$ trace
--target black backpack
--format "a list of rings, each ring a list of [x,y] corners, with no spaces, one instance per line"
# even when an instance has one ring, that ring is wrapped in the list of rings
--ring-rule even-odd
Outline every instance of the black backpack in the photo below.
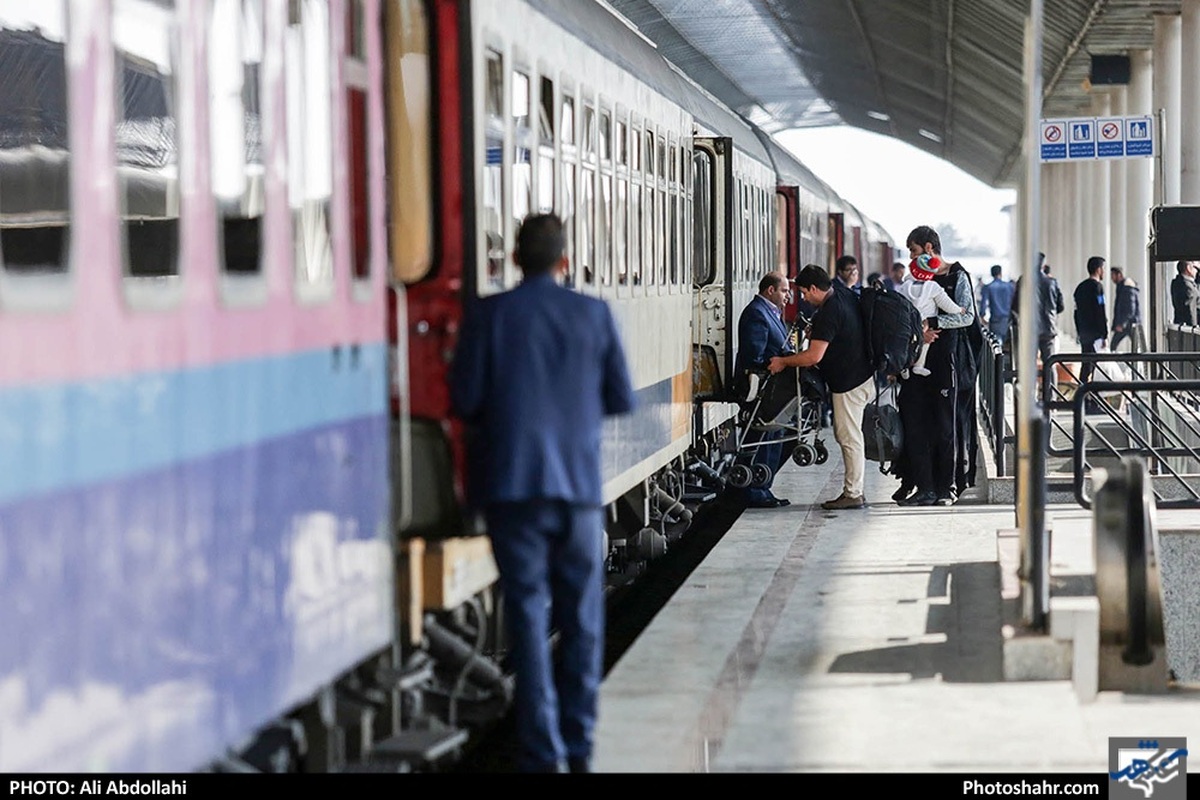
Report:
[[[868,358],[875,374],[898,375],[916,363],[923,340],[922,317],[908,297],[887,288],[877,280],[870,285],[863,287],[860,298],[860,309]]]

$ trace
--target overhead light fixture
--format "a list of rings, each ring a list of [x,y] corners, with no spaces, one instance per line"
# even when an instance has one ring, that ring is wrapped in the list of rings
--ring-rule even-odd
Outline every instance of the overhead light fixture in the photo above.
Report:
[[[922,128],[923,129],[919,129],[919,134],[922,136],[935,142],[942,143],[942,138],[937,134]]]
[[[880,121],[889,121],[891,117],[887,114],[882,112],[872,110],[867,112],[867,116],[873,119]]]

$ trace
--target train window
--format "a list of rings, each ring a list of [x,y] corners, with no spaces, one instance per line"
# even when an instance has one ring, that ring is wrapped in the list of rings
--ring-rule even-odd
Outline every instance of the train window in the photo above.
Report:
[[[285,78],[288,157],[288,191],[293,229],[293,254],[297,291],[303,300],[329,299],[332,291],[333,274],[330,217],[333,161],[332,138],[332,79],[330,57],[330,25],[328,4],[317,0],[300,0],[289,5],[289,17],[285,37]]]
[[[596,282],[595,267],[596,224],[595,185],[595,169],[586,164],[582,167],[579,191],[578,219],[580,232],[576,254],[584,283],[592,286]]]
[[[612,197],[613,185],[613,175],[605,170],[600,176],[599,192],[597,197],[598,203],[598,219],[596,233],[598,267],[601,273],[601,283],[607,286],[613,284],[613,257],[612,244],[616,234],[613,228],[613,201]]]
[[[179,275],[179,205],[177,123],[174,109],[177,43],[175,37],[174,4],[144,0],[118,0],[114,6],[113,31],[115,50],[117,105],[116,148],[126,276],[138,278],[163,278]]]
[[[512,185],[512,201],[511,210],[515,231],[530,212],[532,205],[532,146],[530,80],[528,74],[514,70],[511,76],[512,83],[510,95],[514,143],[511,181]]]
[[[678,147],[672,144],[669,149],[670,150],[669,167],[669,181],[672,183],[676,183],[678,179],[678,171],[677,167]]]
[[[554,113],[555,104],[553,80],[543,76],[540,81],[539,124],[538,212],[543,213],[551,212],[554,207],[555,188]]]
[[[612,161],[612,122],[611,115],[607,110],[602,110],[600,116],[599,139],[599,151],[601,162]]]
[[[589,104],[585,104],[584,109],[583,123],[581,131],[582,139],[582,152],[585,159],[592,159],[596,154],[596,113],[594,108]]]
[[[212,188],[215,199],[223,269],[228,273],[243,275],[261,273],[261,228],[264,209],[264,174],[261,129],[261,91],[260,80],[264,40],[262,0],[217,0],[211,5],[209,59],[210,164]]]
[[[503,59],[500,53],[489,50],[485,57],[485,164],[483,168],[483,231],[486,244],[486,284],[497,288],[503,285],[503,277],[506,254],[503,207],[504,189],[503,160],[504,121],[503,116],[503,82],[504,78]]]
[[[629,256],[631,279],[633,285],[637,286],[643,284],[642,261],[644,226],[642,198],[644,194],[640,176],[636,174],[631,182],[629,199],[630,205]]]
[[[351,277],[357,281],[364,281],[370,277],[370,217],[368,114],[367,90],[369,83],[366,55],[363,0],[351,0],[347,3],[346,36],[347,56],[344,61],[344,79],[346,84],[347,130],[347,153],[351,263]],[[360,291],[354,296],[366,300],[370,293]]]
[[[561,140],[564,145],[573,145],[576,143],[575,132],[575,109],[574,98],[564,95],[561,106],[562,110],[561,119]]]
[[[618,284],[626,286],[629,282],[629,277],[626,234],[629,209],[628,202],[628,180],[623,176],[619,176],[616,181],[616,202],[613,218],[613,230],[614,266]]]
[[[627,124],[623,121],[618,121],[616,125],[615,146],[616,161],[619,166],[629,167],[628,138],[628,131]]]
[[[349,56],[360,61],[365,61],[367,57],[366,40],[365,0],[349,0],[346,5],[346,51]]]
[[[680,281],[678,212],[678,196],[674,191],[670,191],[666,194],[667,206],[667,252],[666,256],[669,270],[669,278],[671,285],[679,285]]]
[[[0,28],[5,42],[3,53],[8,71],[0,112],[6,129],[0,143],[0,258],[5,274],[18,275],[61,274],[67,272],[70,213],[70,159],[68,129],[68,105],[65,56],[66,34],[66,2],[34,3],[11,1],[0,3]],[[17,79],[17,75],[36,74],[36,80]]]
[[[572,287],[575,283],[575,277],[577,273],[575,224],[576,220],[575,209],[575,197],[576,165],[570,161],[564,160],[563,167],[563,189],[562,218],[566,242],[566,252],[568,259],[568,266],[567,285]]]
[[[429,30],[423,0],[393,0],[386,5],[386,43],[390,74],[386,76],[388,125],[388,187],[391,206],[389,217],[389,242],[394,279],[404,283],[414,283],[426,277],[431,269],[433,244],[432,131]]]
[[[667,177],[666,160],[666,147],[663,139],[660,136],[657,141],[657,170],[656,174],[661,178]]]
[[[654,134],[650,131],[646,131],[645,136],[645,143],[644,147],[645,159],[645,171],[648,176],[655,176],[654,143]]]
[[[640,172],[642,168],[642,161],[641,157],[642,147],[642,135],[640,131],[635,128],[632,132],[630,139],[630,152],[631,168],[636,172]]]
[[[775,228],[776,268],[785,275],[789,274],[788,243],[788,207],[787,196],[778,191],[775,195]]]

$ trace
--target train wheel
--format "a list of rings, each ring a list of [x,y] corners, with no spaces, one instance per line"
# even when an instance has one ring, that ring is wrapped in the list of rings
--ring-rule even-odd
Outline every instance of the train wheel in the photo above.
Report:
[[[753,472],[749,466],[742,464],[735,464],[730,468],[727,479],[728,486],[738,489],[744,489],[749,487],[753,481]]]
[[[824,442],[817,442],[815,445],[816,456],[815,457],[815,463],[819,465],[827,462],[829,455],[829,451]]]
[[[771,469],[764,464],[753,464],[752,469],[753,479],[751,484],[755,487],[762,488],[767,486],[770,482],[773,476]]]

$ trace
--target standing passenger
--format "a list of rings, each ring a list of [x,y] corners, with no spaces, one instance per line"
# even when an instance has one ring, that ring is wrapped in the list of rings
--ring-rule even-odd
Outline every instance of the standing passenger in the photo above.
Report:
[[[1173,324],[1197,327],[1198,319],[1198,306],[1200,306],[1200,288],[1196,284],[1197,272],[1197,262],[1181,260],[1177,262],[1177,276],[1173,280],[1171,286],[1171,296],[1173,308]]]
[[[1085,354],[1093,354],[1105,349],[1108,329],[1102,274],[1106,262],[1103,257],[1093,256],[1087,262],[1088,277],[1078,284],[1073,295],[1075,305],[1074,318],[1077,336],[1080,342],[1081,352]],[[1080,384],[1088,383],[1094,370],[1094,363],[1084,361],[1080,369]]]
[[[861,294],[860,275],[860,270],[856,257],[847,254],[838,258],[835,264],[836,281],[851,291],[857,296]]]
[[[997,264],[991,267],[992,280],[980,289],[980,316],[986,319],[989,329],[1002,345],[1007,342],[1013,298],[1015,287],[1011,281],[1003,279],[1001,266]]]
[[[467,315],[452,368],[451,393],[454,410],[473,429],[479,484],[473,485],[472,502],[483,510],[499,572],[516,683],[515,715],[519,745],[518,770],[536,772],[589,772],[602,666],[604,630],[604,520],[602,504],[601,437],[603,416],[630,412],[634,397],[619,336],[610,310],[604,302],[561,287],[555,280],[567,267],[563,226],[557,215],[528,216],[520,228],[513,257],[524,273],[524,282],[513,290],[483,300]],[[560,664],[553,666],[549,639],[552,623],[559,633]]]
[[[809,264],[795,277],[802,299],[816,307],[807,348],[799,353],[771,358],[769,370],[775,375],[789,367],[803,368],[818,365],[832,398],[835,439],[841,447],[844,463],[843,491],[838,498],[822,503],[822,508],[829,510],[864,508],[865,448],[862,429],[863,412],[873,394],[874,376],[866,352],[866,346],[857,296],[845,286],[831,281],[824,268]]]
[[[1138,344],[1135,332],[1141,323],[1139,295],[1139,288],[1133,279],[1126,276],[1122,267],[1114,266],[1109,271],[1115,286],[1115,297],[1113,307],[1112,336],[1109,345],[1110,352],[1116,352],[1119,345],[1128,337],[1131,342],[1131,349],[1135,349]]]

